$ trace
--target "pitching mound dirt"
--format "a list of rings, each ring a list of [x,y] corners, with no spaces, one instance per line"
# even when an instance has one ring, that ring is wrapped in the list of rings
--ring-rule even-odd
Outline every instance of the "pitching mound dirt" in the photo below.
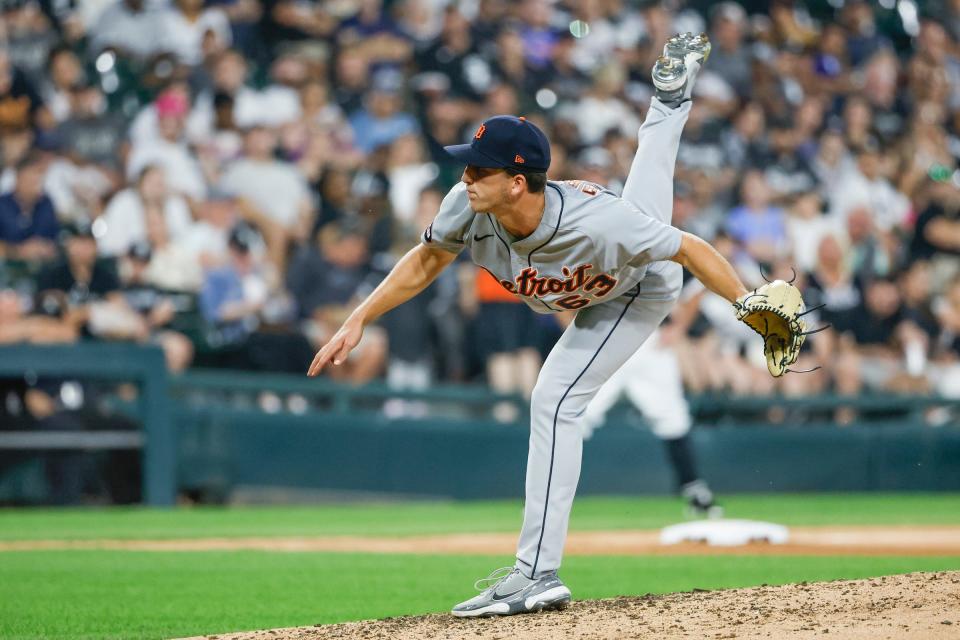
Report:
[[[207,640],[318,640],[322,639],[407,640],[549,639],[556,638],[598,639],[655,638],[659,640],[724,639],[890,639],[943,640],[960,638],[960,572],[921,573],[857,580],[716,591],[699,591],[661,596],[623,597],[600,601],[574,602],[567,610],[500,618],[465,620],[442,614],[321,626],[206,636]]]

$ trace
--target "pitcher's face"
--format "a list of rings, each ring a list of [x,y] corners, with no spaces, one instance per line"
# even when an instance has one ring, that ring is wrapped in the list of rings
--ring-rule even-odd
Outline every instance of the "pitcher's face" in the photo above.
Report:
[[[507,201],[509,196],[509,190],[512,183],[512,177],[503,170],[495,168],[480,168],[468,164],[461,179],[467,186],[467,192],[471,208],[476,212],[488,212]]]

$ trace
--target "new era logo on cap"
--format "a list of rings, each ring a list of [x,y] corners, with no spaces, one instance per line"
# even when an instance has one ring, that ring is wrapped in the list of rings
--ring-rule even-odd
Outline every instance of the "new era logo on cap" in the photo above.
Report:
[[[547,171],[550,164],[550,146],[545,134],[535,125],[524,118],[507,115],[491,117],[482,123],[469,144],[446,146],[445,150],[452,156],[469,165],[486,168],[509,168],[524,169],[528,171]]]

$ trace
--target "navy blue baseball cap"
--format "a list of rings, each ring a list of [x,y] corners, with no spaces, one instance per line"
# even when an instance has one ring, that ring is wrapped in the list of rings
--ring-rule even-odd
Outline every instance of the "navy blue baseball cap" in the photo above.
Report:
[[[470,144],[444,146],[445,151],[455,158],[467,164],[482,168],[507,168],[537,172],[546,172],[549,167],[551,156],[549,143],[544,133],[535,125],[524,118],[507,115],[490,117],[479,126]]]

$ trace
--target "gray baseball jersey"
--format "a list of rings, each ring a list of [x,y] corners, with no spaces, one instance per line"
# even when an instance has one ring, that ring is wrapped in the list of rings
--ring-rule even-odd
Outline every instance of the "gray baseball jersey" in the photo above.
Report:
[[[633,288],[645,276],[649,263],[673,257],[680,248],[681,232],[643,212],[634,204],[593,183],[581,181],[548,182],[545,192],[545,208],[540,224],[529,236],[517,240],[489,213],[475,213],[470,207],[465,184],[460,183],[447,194],[434,221],[423,233],[422,243],[456,252],[468,247],[474,262],[491,273],[506,290],[522,298],[534,311],[545,313],[584,308],[614,299]]]
[[[560,567],[571,507],[579,478],[582,449],[581,421],[590,402],[602,385],[635,353],[667,315],[679,295],[683,269],[669,260],[679,249],[682,233],[671,227],[674,167],[680,136],[690,110],[689,101],[672,110],[653,98],[646,119],[638,132],[638,147],[621,198],[593,184],[581,182],[548,182],[545,209],[540,226],[523,240],[511,237],[492,215],[476,214],[470,208],[463,184],[449,191],[433,224],[423,234],[422,243],[458,252],[469,246],[474,261],[489,271],[507,289],[522,297],[534,310],[547,313],[564,309],[580,310],[545,360],[531,398],[531,428],[526,476],[524,521],[517,547],[516,566],[530,577],[539,577]]]

